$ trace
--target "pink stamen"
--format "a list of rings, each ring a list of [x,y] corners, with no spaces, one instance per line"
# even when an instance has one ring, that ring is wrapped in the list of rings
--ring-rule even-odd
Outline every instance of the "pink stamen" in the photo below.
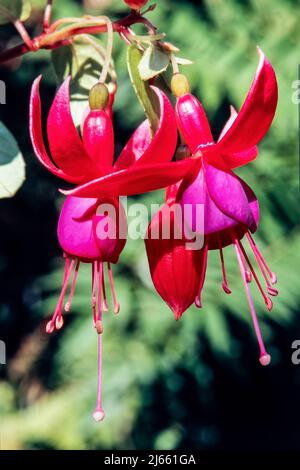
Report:
[[[242,253],[240,253],[241,255],[241,260],[243,267],[245,277],[247,282],[250,283],[252,280],[252,275],[247,268],[247,266],[244,257],[243,258]],[[240,250],[240,244],[238,241],[238,247]]]
[[[104,272],[104,267],[103,269],[102,286],[103,297],[103,301],[102,308],[103,312],[108,312],[108,307],[106,293],[105,281]]]
[[[261,271],[266,283],[268,293],[273,296],[277,296],[278,294],[278,290],[272,287],[270,283],[267,275],[265,271],[265,267],[261,260],[260,255],[259,257],[258,251],[254,244],[252,239],[248,237],[249,244],[254,254]]]
[[[97,398],[95,411],[93,414],[94,419],[98,422],[103,420],[105,416],[104,411],[102,405],[102,334],[98,334],[98,379]]]
[[[46,326],[46,332],[50,334],[54,331],[55,327],[58,329],[62,328],[63,324],[62,313],[62,308],[65,295],[68,285],[75,263],[75,259],[72,259],[71,264],[69,257],[66,257],[66,262],[61,292],[59,298],[53,315],[51,321],[48,322]]]
[[[247,231],[246,235],[250,244],[251,244],[254,254],[257,254],[264,266],[270,278],[270,280],[273,285],[277,283],[277,277],[275,273],[271,271],[262,254],[249,231],[248,233]]]
[[[65,305],[65,312],[69,312],[71,308],[72,302],[77,280],[80,262],[80,260],[78,259],[76,264],[74,274],[70,292],[68,300]]]
[[[96,261],[94,261],[92,267],[92,307],[94,326],[95,326],[97,318],[96,317],[96,302],[97,304],[96,297],[96,293],[98,277],[98,262]]]
[[[117,314],[119,313],[120,309],[120,305],[117,300],[116,297],[115,289],[112,271],[111,269],[110,262],[107,262],[107,266],[108,272],[109,280],[114,307],[114,313]]]
[[[204,248],[203,249],[204,251],[203,256],[203,260],[199,287],[198,294],[195,299],[195,304],[197,308],[202,308],[202,302],[201,297],[204,284],[206,275],[207,264],[208,252],[208,244],[205,244]]]
[[[226,294],[230,294],[232,293],[228,285],[227,277],[226,272],[225,264],[224,259],[223,250],[222,248],[220,238],[219,241],[219,247],[220,257],[222,268],[222,272],[223,278],[222,287],[224,291]]]
[[[100,321],[102,320],[102,295],[103,277],[103,263],[101,262],[99,262],[98,267],[98,303],[97,320]]]
[[[241,242],[237,240],[237,244],[239,251],[240,249],[240,254],[242,259],[244,258],[246,261],[249,267],[254,278],[258,288],[260,291],[262,295],[268,310],[271,311],[273,306],[273,304],[271,300],[266,294],[263,289],[258,278],[254,269],[244,248]]]
[[[246,292],[247,297],[253,323],[260,351],[260,356],[259,360],[262,365],[265,366],[269,364],[271,360],[271,356],[267,353],[262,337],[258,321],[253,302],[249,286],[246,277],[241,253],[238,240],[234,240],[234,244],[238,261],[239,266],[243,281]]]

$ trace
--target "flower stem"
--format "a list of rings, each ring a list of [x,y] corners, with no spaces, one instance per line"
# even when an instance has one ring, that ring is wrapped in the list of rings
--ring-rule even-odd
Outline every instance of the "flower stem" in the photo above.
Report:
[[[49,27],[51,21],[52,13],[53,0],[47,0],[47,4],[44,12],[43,27],[44,31],[47,31]]]
[[[37,48],[34,43],[31,39],[28,33],[23,24],[20,20],[14,20],[13,23],[16,29],[20,35],[28,49],[31,51],[35,51],[38,49]]]
[[[110,64],[112,55],[113,45],[113,35],[114,31],[113,26],[111,21],[108,17],[104,16],[103,19],[106,23],[107,29],[107,38],[106,55],[99,81],[101,83],[105,83],[106,78],[109,71]]]
[[[40,49],[54,49],[66,44],[67,41],[80,34],[99,34],[108,32],[108,23],[101,17],[85,17],[81,18],[64,18],[56,21],[45,31],[41,35],[37,36],[33,39],[30,38],[22,23],[19,20],[15,25],[22,37],[24,44],[11,48],[0,54],[0,64],[23,55],[31,51],[36,51]],[[132,12],[126,17],[111,23],[114,32],[120,33],[128,28],[132,25],[140,23],[145,25],[150,32],[156,32],[155,26],[148,20],[136,12]],[[57,29],[62,25],[71,23],[72,24],[59,30]],[[48,11],[52,10],[48,7]]]

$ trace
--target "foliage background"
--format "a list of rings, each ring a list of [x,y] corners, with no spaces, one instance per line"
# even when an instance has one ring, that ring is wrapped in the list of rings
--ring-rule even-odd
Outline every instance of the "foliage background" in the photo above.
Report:
[[[182,51],[182,55],[196,62],[187,70],[194,92],[202,99],[216,135],[228,113],[228,104],[241,105],[257,65],[256,44],[261,46],[275,67],[278,76],[280,100],[274,125],[260,148],[260,157],[240,173],[258,194],[262,210],[261,224],[257,238],[278,276],[281,295],[276,300],[272,313],[265,313],[260,296],[255,296],[267,345],[272,357],[272,365],[264,370],[257,361],[258,353],[245,297],[232,249],[226,248],[226,257],[233,294],[227,297],[221,290],[219,262],[213,253],[210,257],[203,311],[190,309],[179,323],[175,323],[170,312],[154,291],[151,284],[142,241],[128,242],[117,268],[117,290],[123,307],[118,318],[108,315],[105,320],[104,355],[104,402],[107,418],[99,425],[91,420],[96,388],[96,336],[91,325],[90,308],[90,271],[88,266],[81,270],[72,315],[68,316],[65,327],[59,334],[49,337],[44,332],[44,317],[53,309],[59,291],[63,268],[60,250],[56,238],[56,224],[61,199],[57,191],[58,181],[41,168],[33,155],[28,133],[28,102],[31,83],[38,74],[44,74],[45,107],[51,103],[56,84],[48,52],[27,55],[18,67],[0,69],[0,78],[7,83],[7,105],[0,108],[1,118],[16,137],[26,158],[27,181],[14,199],[0,201],[0,297],[0,338],[7,342],[8,364],[0,368],[0,427],[2,448],[7,449],[293,449],[299,448],[300,392],[300,370],[291,363],[291,342],[300,337],[300,293],[299,284],[300,240],[298,234],[298,209],[297,106],[292,103],[292,82],[297,79],[299,28],[299,2],[295,0],[198,0],[161,1],[150,17]],[[142,110],[134,100],[125,65],[125,46],[116,39],[115,53],[120,85],[114,117],[118,149],[142,117]],[[84,6],[79,0],[57,0],[55,14],[60,16],[81,14]],[[105,11],[115,16],[125,10],[120,0],[86,0],[85,5],[97,4],[99,13]],[[9,26],[0,29],[0,45],[4,48],[14,32]],[[162,202],[164,194],[157,192],[143,196],[143,202]],[[37,33],[40,14],[36,8],[34,20],[28,25],[32,35]]]

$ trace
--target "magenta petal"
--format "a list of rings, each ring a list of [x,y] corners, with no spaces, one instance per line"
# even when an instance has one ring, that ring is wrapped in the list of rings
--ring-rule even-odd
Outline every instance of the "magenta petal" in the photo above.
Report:
[[[218,207],[209,193],[207,188],[204,170],[202,167],[196,178],[183,192],[179,200],[182,207],[185,222],[190,229],[195,233],[203,233],[206,235],[211,235],[216,233],[220,233],[224,230],[235,227],[237,224],[236,220],[229,216]]]
[[[152,139],[150,132],[150,128],[148,120],[144,121],[133,134],[121,153],[115,165],[115,170],[120,170],[128,167],[135,163],[139,164],[151,164],[171,161],[174,154],[177,142],[177,133],[176,122],[173,109],[169,100],[165,94],[159,88],[152,87],[158,97],[160,106],[160,119],[159,126],[155,134]]]
[[[93,233],[93,217],[92,215],[84,220],[79,220],[83,212],[87,212],[91,207],[95,207],[97,203],[97,199],[85,199],[72,197],[68,197],[64,203],[60,215],[58,225],[58,236],[59,242],[64,252],[82,259],[99,259],[101,255],[100,251]]]
[[[178,126],[184,140],[189,147],[192,153],[194,153],[203,146],[212,145],[214,142],[211,132],[209,123],[204,110],[200,102],[191,94],[186,94],[178,98],[176,106],[176,114]]]
[[[258,48],[260,60],[255,77],[244,103],[238,115],[228,130],[217,144],[220,153],[225,154],[235,154],[246,150],[258,144],[268,131],[274,116],[276,110],[278,95],[277,83],[275,73],[270,63],[266,58],[262,51]]]
[[[81,181],[85,181],[89,178],[96,177],[99,173],[88,156],[72,119],[70,107],[70,94],[69,90],[70,84],[70,77],[68,77],[60,87],[56,94],[50,110],[47,122],[47,132],[51,154],[56,164],[64,171],[76,177],[81,177]]]
[[[63,194],[84,197],[92,197],[109,196],[113,197],[121,195],[133,195],[155,190],[166,187],[178,181],[186,176],[191,172],[197,169],[200,160],[192,158],[178,162],[162,163],[151,165],[144,165],[140,166],[136,165],[126,170],[121,170],[94,180],[69,191],[60,190]]]
[[[89,112],[89,113],[85,120],[83,127],[83,140],[86,151],[92,161],[94,166],[98,169],[98,176],[107,173],[112,170],[112,166],[114,151],[114,134],[112,122],[110,118],[104,110],[94,110]]]
[[[252,231],[255,231],[257,227],[251,208],[250,209],[248,198],[241,183],[241,181],[234,173],[220,170],[210,165],[205,165],[205,179],[208,191],[214,202],[220,210],[228,216],[247,227]]]
[[[39,92],[39,85],[42,77],[41,75],[36,78],[32,86],[31,94],[30,99],[30,106],[29,127],[31,139],[35,154],[43,166],[50,172],[66,181],[74,183],[78,183],[82,181],[81,176],[72,176],[65,173],[60,169],[55,166],[51,160],[45,148],[43,137],[42,127],[41,122],[41,104]]]

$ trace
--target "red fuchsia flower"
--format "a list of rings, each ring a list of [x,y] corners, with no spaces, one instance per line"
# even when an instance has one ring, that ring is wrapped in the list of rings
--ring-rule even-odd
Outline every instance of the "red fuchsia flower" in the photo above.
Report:
[[[46,150],[43,137],[41,119],[41,106],[39,92],[40,76],[33,83],[30,104],[30,131],[32,143],[37,157],[44,166],[53,174],[67,181],[78,185],[75,189],[62,192],[68,196],[61,211],[58,227],[58,237],[66,260],[65,271],[61,293],[51,321],[46,325],[48,333],[63,326],[62,314],[65,295],[72,275],[73,279],[71,285],[69,299],[65,305],[66,312],[70,309],[80,262],[92,263],[92,304],[94,323],[97,332],[102,334],[102,311],[107,310],[104,276],[104,264],[107,264],[115,314],[120,310],[116,298],[111,268],[111,263],[116,263],[126,241],[126,217],[123,208],[118,199],[119,195],[131,195],[161,188],[180,180],[193,168],[195,162],[191,161],[171,163],[177,140],[177,133],[175,117],[170,103],[164,93],[153,87],[160,106],[160,121],[155,135],[151,135],[149,123],[145,121],[135,132],[121,153],[117,161],[113,165],[114,147],[114,135],[111,117],[114,94],[109,97],[105,85],[98,85],[90,92],[90,110],[83,115],[82,138],[78,132],[71,117],[69,87],[70,81],[69,77],[59,88],[50,110],[47,122],[47,134],[52,160]],[[99,333],[99,360],[98,396],[95,419],[100,421],[104,416],[101,399],[102,339]],[[109,232],[104,238],[98,231],[99,224],[115,227],[114,236]],[[102,203],[109,204],[115,209],[113,213],[101,210]]]
[[[149,225],[145,242],[151,276],[155,287],[159,294],[172,310],[176,320],[179,320],[185,310],[189,308],[193,303],[197,294],[200,280],[200,272],[199,267],[203,261],[203,251],[199,250],[187,249],[186,246],[191,240],[183,236],[182,227],[181,214],[176,212],[175,198],[177,191],[177,187],[175,184],[167,193],[166,201],[163,207],[154,217]]]
[[[193,154],[201,157],[201,166],[192,176],[185,178],[178,189],[177,200],[181,205],[184,215],[185,221],[192,231],[197,231],[196,216],[200,207],[204,209],[204,232],[203,261],[198,265],[201,272],[195,304],[201,308],[201,295],[205,279],[208,251],[219,249],[223,278],[223,288],[227,295],[231,293],[228,285],[223,254],[223,248],[230,244],[234,245],[238,262],[246,292],[253,322],[260,349],[260,361],[263,366],[269,364],[270,357],[265,348],[261,334],[249,287],[250,280],[254,278],[268,309],[272,309],[272,301],[268,295],[275,296],[279,293],[273,286],[276,282],[276,275],[271,271],[258,247],[251,236],[257,230],[259,219],[259,209],[258,202],[251,188],[231,170],[246,164],[255,159],[258,153],[256,145],[266,134],[274,117],[278,96],[276,78],[273,68],[259,48],[260,62],[253,82],[239,114],[232,108],[230,117],[217,142],[213,139],[208,121],[202,106],[198,100],[189,93],[180,77],[175,78],[175,92],[177,96],[176,113],[178,125],[183,139]],[[241,241],[245,235],[266,283],[266,293],[261,283]],[[186,211],[186,207],[192,207],[191,211]]]

